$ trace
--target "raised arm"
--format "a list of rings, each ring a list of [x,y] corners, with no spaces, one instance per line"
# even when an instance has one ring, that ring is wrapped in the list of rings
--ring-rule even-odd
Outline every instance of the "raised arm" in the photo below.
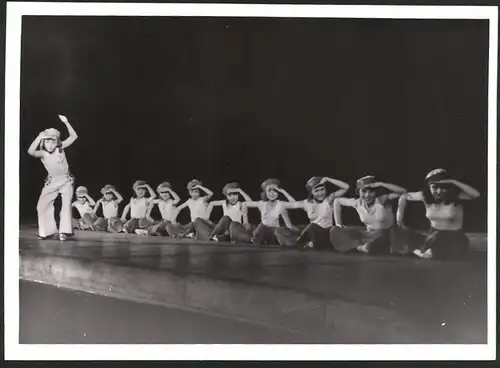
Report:
[[[172,201],[173,205],[177,205],[180,201],[180,197],[179,196],[173,189],[169,188],[167,188],[167,190],[171,195],[173,197]]]
[[[204,200],[208,202],[213,195],[214,193],[209,189],[201,185],[197,185],[192,189],[198,189],[203,191],[207,194],[203,197],[204,199]]]
[[[374,187],[381,187],[385,188],[390,191],[394,193],[403,194],[401,193],[406,193],[407,191],[405,188],[398,186],[394,184],[388,183],[380,182],[375,185],[371,186]]]
[[[288,202],[296,202],[296,199],[291,196],[285,189],[279,187],[275,189],[280,193],[284,195]]]
[[[85,197],[86,197],[88,201],[90,206],[93,207],[97,204],[96,203],[92,197],[88,194],[86,194]]]
[[[334,199],[343,195],[347,192],[350,186],[346,183],[342,181],[335,179],[327,177],[325,177],[321,180],[320,184],[324,184],[328,182],[340,188],[340,189],[330,194],[329,199],[330,202],[333,202]]]
[[[64,149],[68,147],[74,143],[78,137],[77,133],[76,132],[71,125],[66,117],[62,115],[59,115],[59,119],[65,124],[68,130],[69,136],[69,137],[62,142],[62,148]]]
[[[31,156],[40,158],[44,156],[45,152],[45,151],[37,149],[44,138],[42,133],[40,133],[34,140],[31,144],[28,149],[28,154],[32,155]]]
[[[120,193],[113,189],[111,191],[115,196],[117,199],[115,201],[116,204],[120,204],[123,200],[123,198],[120,194]]]
[[[250,196],[240,188],[239,187],[236,191],[243,197],[245,202],[252,202],[252,200]]]
[[[150,201],[155,199],[157,196],[155,192],[148,183],[144,187],[147,189],[150,195],[149,199]]]
[[[334,217],[335,223],[337,227],[342,227],[344,226],[342,221],[341,212],[341,207],[344,206],[348,206],[353,207],[357,201],[353,198],[336,198],[333,203],[334,209]]]
[[[381,187],[393,192],[386,195],[386,199],[388,200],[392,200],[397,199],[399,198],[401,194],[408,192],[405,188],[389,183],[380,182],[372,186],[372,188],[379,187]]]
[[[396,219],[397,225],[403,228],[405,228],[404,221],[404,212],[408,201],[423,201],[423,193],[421,192],[411,192],[409,193],[405,193],[401,194],[401,195],[398,202],[398,207],[396,215]]]
[[[440,183],[448,183],[456,185],[461,191],[460,195],[459,193],[459,198],[463,200],[467,200],[474,199],[480,197],[480,193],[474,188],[466,184],[461,182],[454,179],[447,179],[449,180],[444,180],[437,182]]]

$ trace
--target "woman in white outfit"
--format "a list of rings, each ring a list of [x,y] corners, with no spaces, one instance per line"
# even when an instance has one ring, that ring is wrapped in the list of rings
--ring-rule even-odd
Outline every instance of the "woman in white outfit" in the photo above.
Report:
[[[398,199],[406,190],[399,186],[388,183],[378,182],[374,176],[365,176],[357,181],[356,188],[359,198],[337,198],[334,202],[334,216],[336,227],[332,227],[330,231],[330,239],[335,250],[342,252],[350,251],[355,249],[361,252],[376,254],[387,254],[391,253],[391,241],[392,233],[395,223],[395,218],[392,207],[391,201]],[[341,213],[341,206],[353,207],[356,211],[361,221],[365,225],[365,229],[348,228],[344,228]],[[383,192],[390,192],[387,194]]]
[[[77,138],[77,134],[65,116],[59,115],[60,120],[65,124],[68,130],[69,137],[62,142],[60,138],[60,133],[57,129],[51,128],[41,132],[29,147],[28,152],[31,156],[39,158],[47,171],[48,175],[38,201],[37,208],[39,236],[42,240],[56,236],[58,231],[54,213],[54,203],[57,197],[61,195],[62,202],[60,215],[59,234],[59,239],[62,241],[66,240],[68,236],[73,234],[72,221],[72,213],[71,208],[74,189],[74,178],[71,174],[64,150],[75,142]]]
[[[397,213],[397,222],[400,228],[404,229],[405,235],[400,241],[406,241],[406,246],[417,256],[423,258],[431,258],[443,260],[464,258],[467,254],[469,246],[469,240],[463,230],[463,223],[464,211],[463,204],[467,201],[477,198],[481,195],[476,189],[451,177],[446,170],[441,168],[433,170],[427,174],[425,181],[426,185],[422,191],[409,193],[401,196]],[[425,207],[425,213],[431,227],[430,231],[426,234],[422,234],[407,228],[404,224],[404,212],[408,201],[422,202]]]

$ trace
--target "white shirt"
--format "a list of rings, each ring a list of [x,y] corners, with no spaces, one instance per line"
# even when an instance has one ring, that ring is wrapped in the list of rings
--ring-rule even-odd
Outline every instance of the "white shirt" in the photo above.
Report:
[[[303,206],[306,212],[311,223],[316,224],[323,228],[329,228],[333,226],[333,208],[331,204],[326,199],[319,203],[315,201],[303,200]]]
[[[358,213],[360,219],[365,225],[368,229],[372,230],[389,229],[394,225],[395,221],[395,217],[391,207],[389,203],[383,205],[378,198],[375,199],[375,203],[369,208],[358,198],[355,202],[354,207]]]
[[[114,201],[102,201],[101,203],[104,217],[108,219],[118,217],[118,209],[119,205]]]
[[[193,198],[188,199],[187,204],[188,207],[190,211],[191,222],[193,222],[198,218],[208,220],[209,216],[208,215],[208,203],[203,199],[205,198],[201,197],[196,200],[192,199]]]
[[[171,200],[166,201],[161,199],[160,199],[156,202],[157,204],[163,220],[170,221],[172,222],[176,215],[175,210],[175,205],[173,205],[173,201]]]
[[[40,158],[47,172],[50,177],[56,177],[54,178],[65,176],[69,174],[69,166],[65,154],[64,150],[60,151],[57,147],[53,153],[44,152],[46,153]]]
[[[84,214],[93,212],[93,208],[90,205],[88,201],[83,202],[85,203],[78,202],[80,201],[75,201],[73,204],[73,205],[78,211],[81,217],[83,217]]]
[[[144,198],[133,198],[130,200],[131,210],[131,218],[145,218],[150,201],[148,198],[142,197]]]
[[[432,228],[439,230],[461,230],[463,226],[463,206],[459,205],[451,204],[426,204],[426,216],[429,220],[431,224]]]
[[[459,204],[447,204],[429,203],[425,203],[424,197],[422,192],[413,192],[408,194],[408,199],[415,201],[424,201],[426,209],[426,217],[430,222],[433,229],[440,230],[449,230],[453,231],[462,229],[463,225],[463,206]]]
[[[269,201],[259,201],[258,209],[260,210],[261,214],[261,221],[263,225],[271,227],[279,227],[279,218],[282,213],[285,209],[282,201],[278,200],[273,203]]]
[[[223,211],[223,215],[226,216],[230,217],[232,221],[240,223],[242,222],[243,211],[242,210],[242,203],[238,202],[234,205],[228,204],[227,201],[223,201],[222,204]]]

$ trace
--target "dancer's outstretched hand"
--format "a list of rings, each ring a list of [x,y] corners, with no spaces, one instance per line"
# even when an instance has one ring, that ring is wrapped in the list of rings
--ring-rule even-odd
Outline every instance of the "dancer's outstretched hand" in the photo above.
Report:
[[[64,123],[66,124],[70,122],[69,121],[66,116],[62,115],[58,115],[59,119]]]

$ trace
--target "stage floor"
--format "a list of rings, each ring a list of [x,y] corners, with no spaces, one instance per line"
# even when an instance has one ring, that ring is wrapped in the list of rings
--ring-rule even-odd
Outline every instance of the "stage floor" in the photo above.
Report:
[[[109,295],[144,301],[158,302],[160,290],[164,290],[166,303],[181,307],[205,309],[223,314],[233,314],[238,317],[268,321],[298,329],[308,325],[329,325],[333,319],[340,332],[341,325],[349,330],[348,337],[340,341],[361,343],[377,334],[377,330],[394,329],[383,340],[396,342],[433,343],[486,343],[486,236],[479,234],[472,235],[473,251],[469,260],[449,262],[432,261],[406,257],[307,251],[237,244],[197,243],[190,241],[122,234],[107,234],[87,232],[77,232],[75,239],[65,242],[54,240],[38,241],[35,229],[21,229],[20,235],[21,279],[51,283],[72,288],[78,278],[78,285],[73,288],[104,294],[97,289],[109,281]],[[363,332],[363,326],[369,324],[371,333]],[[158,288],[153,287],[154,281],[158,279]],[[142,277],[145,283],[138,290]],[[43,279],[50,272],[52,278]],[[339,341],[338,334],[331,341]],[[128,293],[127,287],[136,288]],[[146,293],[157,294],[150,298]],[[80,266],[84,271],[75,271]]]

